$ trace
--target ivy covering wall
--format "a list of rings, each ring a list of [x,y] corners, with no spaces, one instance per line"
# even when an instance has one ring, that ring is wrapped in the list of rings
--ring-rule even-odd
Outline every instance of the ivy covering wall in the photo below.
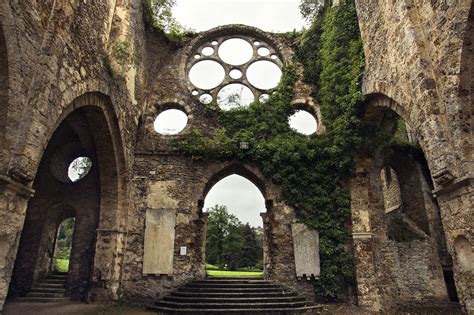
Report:
[[[315,289],[319,297],[331,301],[345,296],[348,285],[352,283],[352,267],[350,254],[347,250],[348,238],[347,224],[350,220],[350,202],[348,190],[344,186],[344,182],[351,173],[355,149],[360,142],[358,109],[364,101],[360,85],[364,60],[354,0],[342,0],[334,7],[327,1],[316,17],[310,29],[302,34],[297,52],[297,59],[284,67],[281,84],[266,103],[254,102],[247,108],[221,112],[215,104],[208,105],[210,112],[214,112],[220,127],[215,130],[194,130],[173,143],[175,149],[196,159],[215,160],[237,159],[258,165],[265,175],[281,186],[285,201],[294,208],[300,221],[320,232],[321,278],[315,281]],[[313,96],[319,102],[327,132],[321,135],[304,136],[289,128],[288,119],[296,110],[291,104],[293,96],[293,84],[296,80],[296,62],[303,63],[305,80],[315,85]],[[239,148],[239,141],[250,142],[250,147],[247,151]]]

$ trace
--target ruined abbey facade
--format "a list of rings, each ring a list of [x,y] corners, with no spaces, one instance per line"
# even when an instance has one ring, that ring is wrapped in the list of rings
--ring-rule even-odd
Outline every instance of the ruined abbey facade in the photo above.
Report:
[[[146,26],[142,1],[115,0],[27,1],[4,0],[0,4],[0,313],[6,297],[21,295],[31,289],[32,283],[50,272],[52,246],[59,223],[65,218],[75,217],[76,221],[67,290],[69,297],[79,300],[124,300],[147,303],[195,278],[204,277],[204,245],[206,216],[202,213],[203,199],[217,181],[233,173],[247,177],[260,189],[266,201],[267,211],[264,217],[266,277],[311,295],[310,284],[296,277],[294,248],[291,227],[296,222],[294,210],[285,203],[279,188],[255,166],[233,161],[197,161],[168,152],[166,144],[170,137],[154,132],[153,120],[164,109],[177,108],[188,114],[188,124],[184,130],[216,124],[196,97],[187,77],[191,60],[206,43],[218,42],[234,36],[267,44],[280,61],[290,58],[293,52],[278,35],[243,26],[226,26],[195,35],[180,46],[168,41],[161,33]],[[365,119],[383,124],[383,113],[387,108],[401,116],[422,148],[429,170],[409,155],[357,155],[355,172],[348,183],[351,194],[350,248],[356,281],[353,296],[359,305],[375,311],[387,310],[400,304],[449,302],[456,295],[466,312],[474,315],[474,141],[474,3],[470,0],[356,0],[366,62],[362,88],[369,102]],[[295,105],[311,109],[320,123],[319,132],[324,132],[318,106],[309,96],[310,88],[298,80],[295,85]],[[68,163],[80,156],[90,157],[93,167],[84,179],[72,183],[67,176]],[[133,63],[123,65],[109,57],[115,44],[121,42],[134,51]],[[170,237],[164,246],[153,247],[153,240],[161,241],[160,236],[145,230],[153,225]]]

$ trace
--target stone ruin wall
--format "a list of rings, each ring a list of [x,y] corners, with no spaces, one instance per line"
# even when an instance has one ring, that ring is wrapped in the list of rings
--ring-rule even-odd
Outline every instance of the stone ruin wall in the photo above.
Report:
[[[365,94],[372,95],[370,106],[379,106],[391,108],[401,116],[413,131],[421,146],[427,159],[434,185],[433,192],[439,206],[448,249],[454,261],[454,271],[458,295],[469,313],[474,313],[473,271],[459,264],[460,249],[455,245],[458,239],[467,239],[471,247],[474,241],[473,226],[473,152],[472,115],[473,111],[472,94],[472,26],[473,22],[472,1],[392,1],[376,2],[368,0],[356,0],[366,60],[364,83]],[[379,297],[372,296],[367,303],[371,304]],[[374,294],[376,285],[368,295]],[[369,197],[366,202],[372,203]],[[366,217],[365,211],[361,217]],[[365,227],[358,227],[365,231]]]
[[[115,300],[121,295],[129,299],[153,298],[170,290],[194,276],[201,277],[203,270],[199,259],[202,249],[197,245],[202,239],[199,203],[207,182],[228,164],[204,163],[170,155],[164,150],[162,137],[152,131],[151,122],[161,105],[173,103],[182,106],[189,115],[190,127],[215,126],[215,121],[195,105],[183,82],[183,65],[179,55],[180,49],[166,41],[160,33],[144,28],[141,2],[104,1],[85,2],[77,0],[66,2],[48,0],[30,3],[7,1],[0,6],[0,101],[0,138],[0,293],[0,307],[8,289],[28,201],[34,194],[33,180],[41,171],[40,162],[50,139],[62,120],[76,108],[93,104],[103,111],[113,145],[108,154],[117,160],[116,174],[102,169],[101,184],[119,177],[115,193],[102,196],[98,227],[89,299]],[[430,297],[446,301],[439,266],[432,261],[453,258],[456,284],[461,301],[469,313],[474,313],[473,270],[465,261],[473,242],[473,187],[472,103],[472,26],[471,1],[381,1],[356,0],[367,63],[364,81],[365,92],[371,96],[370,106],[389,107],[402,116],[420,141],[428,162],[441,215],[437,218],[436,203],[423,195],[429,237],[401,243],[386,236],[393,220],[384,216],[383,197],[380,181],[380,163],[361,158],[351,183],[353,244],[359,304],[374,309],[386,308],[393,304]],[[181,273],[176,279],[142,274],[144,214],[147,199],[154,184],[174,203],[178,213],[175,252],[183,243],[194,249],[185,258],[175,255],[174,265]],[[295,213],[282,202],[277,187],[267,180],[263,180],[275,219],[271,224],[276,239],[287,240],[273,245],[278,250],[269,277],[284,282],[279,276],[294,273],[290,264],[292,249],[288,240],[290,229],[279,226],[279,221],[292,222]],[[109,58],[113,43],[129,41],[140,57],[140,62],[124,68]],[[296,101],[305,103],[310,88],[297,81]],[[442,220],[450,256],[446,254],[442,231],[435,226]],[[410,266],[421,276],[415,280],[402,271]],[[411,285],[415,288],[425,287],[429,290],[410,292],[399,289]],[[170,190],[160,183],[178,183]],[[58,185],[57,189],[67,193],[67,185]],[[40,188],[35,198],[39,201],[43,198]],[[288,285],[301,289],[295,281],[289,281]],[[77,102],[73,101],[88,93],[94,93]],[[104,164],[103,154],[98,154],[99,163]],[[246,167],[261,176],[251,165]],[[410,250],[417,255],[406,255]]]
[[[222,37],[247,36],[265,41],[274,46],[285,60],[290,60],[292,52],[281,38],[249,27],[239,26],[227,26],[208,31],[190,39],[170,54],[163,68],[155,67],[157,60],[153,52],[159,49],[156,41],[148,40],[149,47],[147,59],[150,63],[146,67],[149,80],[147,104],[138,129],[136,153],[133,176],[132,209],[130,214],[129,229],[123,278],[123,294],[127,299],[144,301],[155,299],[195,278],[203,278],[205,274],[204,265],[205,224],[206,218],[201,207],[208,190],[219,180],[234,173],[241,175],[253,182],[262,192],[267,203],[267,217],[266,233],[268,253],[265,269],[265,278],[274,280],[298,291],[313,299],[314,295],[311,283],[296,278],[291,230],[291,223],[296,223],[294,209],[288,207],[282,199],[280,190],[254,166],[234,161],[221,162],[209,161],[196,161],[189,157],[174,154],[169,148],[170,142],[193,129],[199,128],[208,131],[218,128],[215,114],[191,94],[186,72],[187,63],[201,43],[214,40]],[[145,213],[150,208],[169,208],[177,210],[176,221],[173,266],[174,270],[173,275],[143,275]],[[183,110],[188,116],[188,124],[181,134],[175,136],[161,135],[153,129],[154,119],[161,111],[172,108]],[[296,92],[295,99],[298,105],[312,106],[316,112],[316,104],[309,102],[308,87],[301,82],[297,82],[303,88]],[[180,256],[180,246],[186,246],[189,252],[186,256]]]

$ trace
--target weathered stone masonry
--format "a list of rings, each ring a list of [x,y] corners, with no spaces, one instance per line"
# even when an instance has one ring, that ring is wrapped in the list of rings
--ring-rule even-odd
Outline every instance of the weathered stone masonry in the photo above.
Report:
[[[181,47],[168,41],[161,33],[145,26],[141,1],[2,1],[0,9],[0,313],[7,295],[21,294],[46,273],[49,259],[46,252],[59,220],[74,213],[78,221],[72,256],[68,290],[72,298],[94,300],[115,300],[121,298],[132,301],[149,302],[192,279],[204,276],[203,258],[206,217],[202,212],[202,200],[215,182],[232,173],[241,174],[255,183],[265,197],[266,276],[311,296],[311,284],[295,278],[291,224],[296,222],[294,210],[286,205],[278,188],[253,165],[243,165],[234,161],[198,162],[186,157],[173,155],[167,149],[168,138],[153,131],[153,120],[161,110],[178,107],[186,112],[189,122],[184,132],[200,127],[218,128],[214,116],[191,95],[186,76],[186,65],[193,49],[212,37],[241,35],[259,37],[273,45],[284,60],[293,53],[279,36],[240,26],[224,27],[192,37]],[[382,1],[356,0],[366,59],[364,91],[369,96],[369,110],[377,117],[380,108],[390,108],[402,117],[420,143],[428,163],[430,175],[426,176],[423,163],[408,156],[358,156],[356,173],[351,181],[353,252],[359,304],[375,310],[392,310],[404,304],[449,301],[443,272],[453,270],[459,299],[468,313],[474,314],[474,271],[472,267],[474,188],[472,173],[474,168],[473,121],[473,69],[474,13],[471,0],[435,1]],[[176,212],[173,275],[143,274],[146,209],[168,209]],[[76,183],[58,180],[57,175],[65,167],[79,152],[93,158],[93,169],[85,179]],[[393,169],[397,176],[400,195],[400,207],[387,213],[384,203],[390,194],[383,189],[381,169]],[[310,108],[321,124],[318,132],[324,132],[318,106],[308,96],[311,88],[298,81],[296,85],[294,106]],[[113,57],[113,47],[123,42],[139,57],[136,63],[122,65]],[[189,248],[186,256],[179,255],[180,245]]]

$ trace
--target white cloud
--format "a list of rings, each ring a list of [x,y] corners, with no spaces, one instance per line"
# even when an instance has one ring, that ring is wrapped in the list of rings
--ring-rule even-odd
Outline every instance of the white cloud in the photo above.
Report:
[[[220,26],[230,24],[243,24],[256,27],[265,31],[280,32],[285,32],[295,30],[299,30],[306,24],[300,13],[299,8],[300,0],[177,0],[177,4],[173,10],[173,14],[180,23],[197,31],[205,31]]]

